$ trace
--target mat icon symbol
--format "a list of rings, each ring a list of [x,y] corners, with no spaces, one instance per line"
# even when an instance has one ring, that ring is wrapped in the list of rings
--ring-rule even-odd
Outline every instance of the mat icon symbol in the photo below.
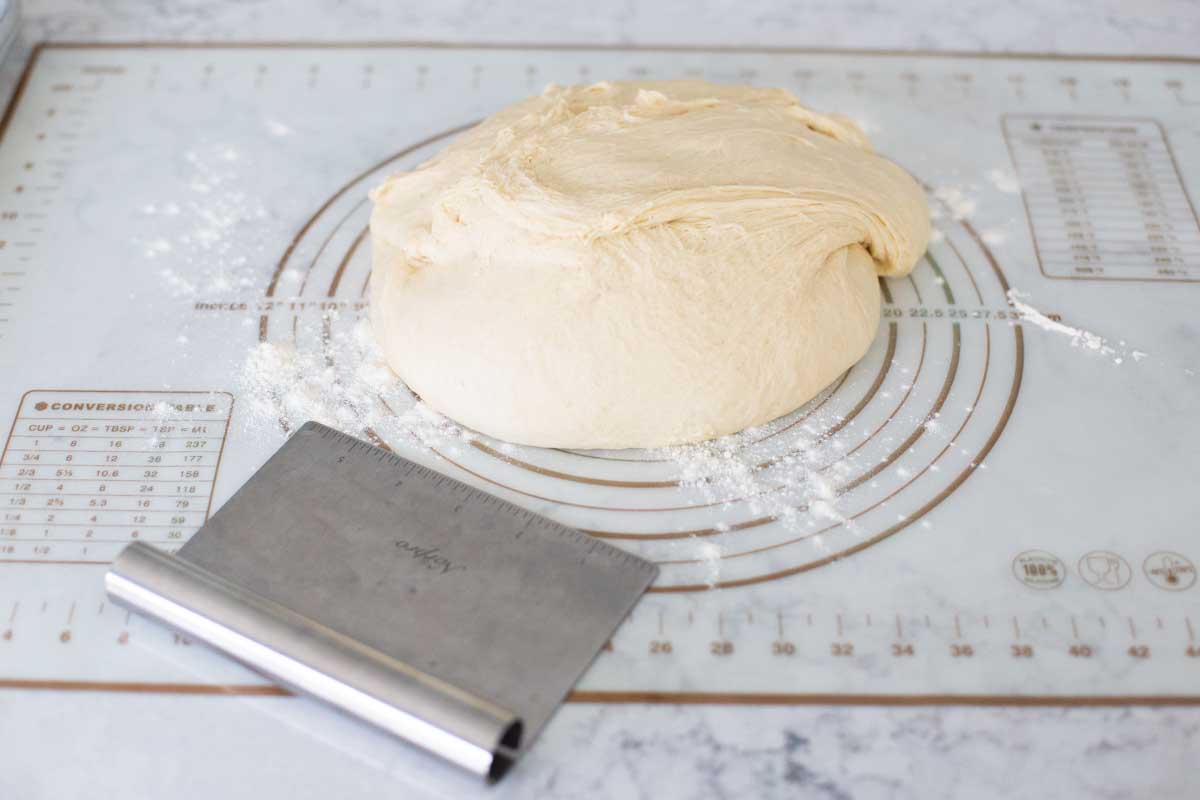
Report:
[[[1170,591],[1181,591],[1189,588],[1196,583],[1197,571],[1192,561],[1184,556],[1173,552],[1162,551],[1153,553],[1147,557],[1143,565],[1143,569],[1148,579],[1157,587]]]
[[[1103,590],[1119,590],[1128,584],[1132,576],[1132,570],[1127,562],[1121,556],[1109,551],[1092,551],[1083,556],[1079,563],[1079,571],[1083,579],[1093,587]]]

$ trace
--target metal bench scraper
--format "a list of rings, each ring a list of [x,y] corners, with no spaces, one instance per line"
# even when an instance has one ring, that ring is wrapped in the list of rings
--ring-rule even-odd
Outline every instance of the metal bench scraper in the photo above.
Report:
[[[212,646],[289,687],[318,698],[492,781],[503,775],[544,724],[658,573],[651,563],[401,457],[311,421],[298,430],[174,557],[139,542],[123,550],[105,577],[111,598]]]

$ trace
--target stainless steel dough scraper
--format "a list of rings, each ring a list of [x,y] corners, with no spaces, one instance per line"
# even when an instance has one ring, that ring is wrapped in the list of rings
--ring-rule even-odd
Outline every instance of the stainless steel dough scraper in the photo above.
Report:
[[[123,551],[105,577],[108,594],[115,600],[209,644],[283,684],[320,699],[493,781],[499,778],[534,737],[657,574],[655,565],[524,509],[313,421],[299,429],[174,557],[139,542]]]

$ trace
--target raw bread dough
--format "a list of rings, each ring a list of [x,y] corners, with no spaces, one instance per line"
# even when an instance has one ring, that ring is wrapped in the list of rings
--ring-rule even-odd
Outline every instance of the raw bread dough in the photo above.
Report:
[[[846,118],[809,111],[785,90],[724,86],[700,81],[614,82],[549,89],[490,117],[422,166],[391,178],[373,192],[371,319],[389,365],[433,408],[478,431],[520,444],[576,448],[651,447],[711,438],[769,421],[802,405],[864,355],[876,333],[881,309],[877,275],[906,275],[925,250],[930,217],[923,192],[906,172],[873,153],[863,132]]]

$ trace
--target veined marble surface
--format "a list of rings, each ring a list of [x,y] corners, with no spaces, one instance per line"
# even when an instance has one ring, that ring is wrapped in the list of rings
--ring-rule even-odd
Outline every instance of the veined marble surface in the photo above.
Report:
[[[382,741],[353,755],[284,723],[278,705],[309,702],[277,698],[251,699],[5,691],[0,694],[0,733],[10,754],[13,742],[32,737],[44,743],[44,757],[2,761],[0,792],[5,798],[356,798],[360,797],[649,798],[903,798],[1181,798],[1194,796],[1194,760],[1200,748],[1200,711],[1140,708],[1094,709],[787,707],[563,706],[528,757],[497,787],[486,789],[461,784],[463,793],[427,792],[426,776],[415,773],[394,742]],[[157,730],[161,751],[195,753],[183,766],[160,758],[158,753],[120,746],[132,728]],[[186,723],[175,716],[181,703],[191,704]],[[289,752],[286,760],[272,758],[273,749]]]
[[[567,705],[553,720],[530,757],[496,790],[479,790],[480,796],[580,798],[620,797],[675,798],[1185,797],[1197,794],[1194,762],[1200,754],[1200,708],[748,707]],[[287,40],[364,39],[816,46],[1200,55],[1200,6],[1193,2],[900,2],[781,4],[762,0],[600,4],[543,0],[516,5],[444,0],[435,3],[125,2],[118,0],[34,0],[24,4],[27,39]],[[352,755],[277,720],[279,705],[307,702],[280,698],[245,699],[0,690],[0,798],[203,797],[267,798],[425,796],[423,779],[391,754],[391,742]],[[156,729],[163,751],[193,753],[194,759],[163,760],[155,752],[122,747],[131,730]],[[290,759],[274,760],[271,751],[285,739]],[[181,703],[191,704],[186,721],[173,716]]]
[[[228,40],[255,39],[363,40],[382,39],[508,42],[559,42],[806,46],[1045,52],[1195,54],[1200,46],[1200,12],[1191,0],[1150,0],[1142,2],[1071,0],[1032,0],[941,2],[934,0],[880,0],[793,2],[766,0],[677,0],[607,3],[561,0],[497,3],[462,0],[386,2],[313,0],[297,3],[284,0],[195,0],[147,3],[136,0],[24,0],[24,14],[31,31],[41,38]]]

